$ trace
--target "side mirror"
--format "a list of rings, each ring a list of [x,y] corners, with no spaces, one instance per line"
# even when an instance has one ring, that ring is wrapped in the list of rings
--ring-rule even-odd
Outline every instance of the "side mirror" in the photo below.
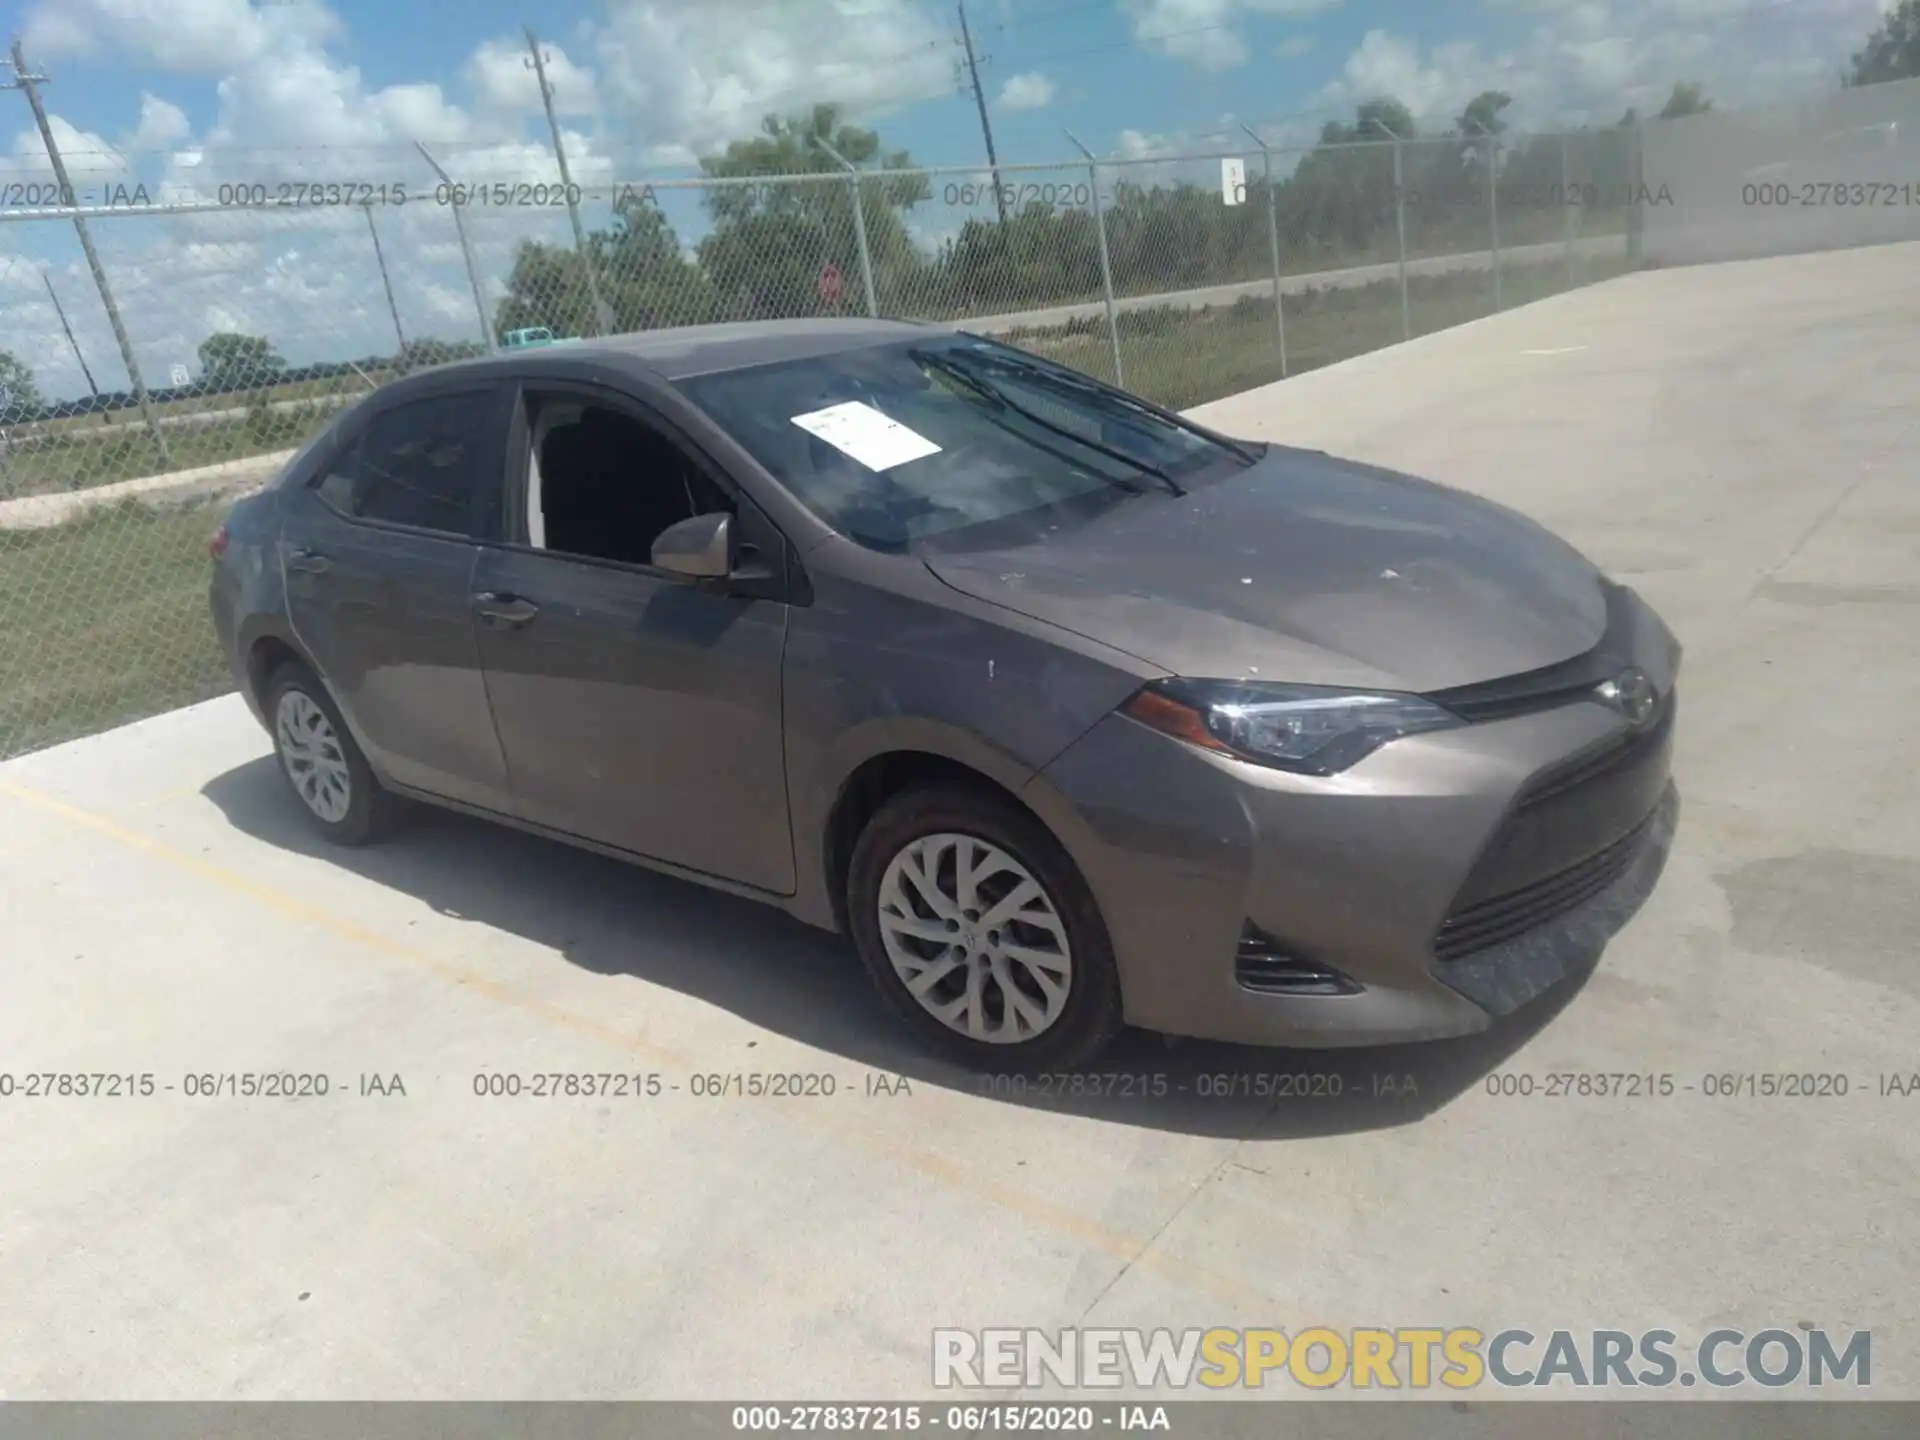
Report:
[[[734,549],[731,516],[720,511],[694,516],[671,525],[656,538],[651,549],[652,562],[656,567],[691,578],[720,578],[731,574],[734,568]]]

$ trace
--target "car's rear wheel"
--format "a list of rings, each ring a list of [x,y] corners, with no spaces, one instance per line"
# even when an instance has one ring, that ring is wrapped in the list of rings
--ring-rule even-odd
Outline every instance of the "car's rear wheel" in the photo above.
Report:
[[[906,791],[883,804],[858,839],[849,867],[848,916],[856,947],[888,1005],[930,1046],[981,1070],[1072,1069],[1091,1060],[1122,1028],[1119,986],[1106,929],[1086,884],[1058,842],[1031,816],[1001,799],[956,788],[930,787]]]
[[[273,673],[264,707],[271,722],[278,766],[311,824],[328,840],[345,845],[364,845],[389,833],[403,816],[403,802],[380,785],[322,682],[305,665],[289,661]]]

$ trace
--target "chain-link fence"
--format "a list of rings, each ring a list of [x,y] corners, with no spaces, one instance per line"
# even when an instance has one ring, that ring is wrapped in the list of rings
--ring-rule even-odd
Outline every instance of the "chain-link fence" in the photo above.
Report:
[[[917,170],[851,166],[824,143],[808,142],[801,174],[733,156],[695,172],[609,154],[576,157],[563,180],[553,149],[524,144],[257,155],[250,174],[179,173],[178,157],[109,157],[64,190],[20,174],[20,208],[0,214],[0,287],[11,323],[0,368],[0,757],[222,692],[229,682],[205,620],[205,540],[226,495],[258,485],[316,427],[394,375],[485,351],[725,320],[875,314],[962,323],[1183,408],[1627,270],[1640,229],[1636,129],[1558,135],[1383,139],[1286,149],[1258,137],[1198,151]]]

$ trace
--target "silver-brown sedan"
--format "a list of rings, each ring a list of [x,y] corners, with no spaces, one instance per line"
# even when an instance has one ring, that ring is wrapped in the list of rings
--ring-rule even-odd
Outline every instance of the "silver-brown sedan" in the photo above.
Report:
[[[1652,886],[1667,853],[1677,805],[1669,777],[1679,644],[1646,604],[1522,515],[1426,481],[1306,450],[1225,437],[1032,354],[945,328],[875,320],[720,325],[506,353],[408,376],[369,396],[303,450],[268,489],[237,504],[213,539],[213,623],[298,802],[322,833],[347,844],[375,839],[415,800],[482,815],[767,902],[848,936],[891,1008],[929,1043],[985,1068],[1065,1067],[1089,1060],[1124,1025],[1258,1044],[1324,1046],[1467,1035],[1583,970]]]

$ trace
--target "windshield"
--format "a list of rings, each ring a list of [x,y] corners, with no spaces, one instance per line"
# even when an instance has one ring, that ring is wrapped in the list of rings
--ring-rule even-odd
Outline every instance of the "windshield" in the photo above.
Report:
[[[928,338],[685,380],[679,385],[820,519],[851,539],[892,550],[937,537],[951,539],[1000,522],[1055,524],[1152,494],[1172,496],[1221,466],[1247,464],[1249,452],[1173,420],[1069,370],[993,342],[936,332]]]

